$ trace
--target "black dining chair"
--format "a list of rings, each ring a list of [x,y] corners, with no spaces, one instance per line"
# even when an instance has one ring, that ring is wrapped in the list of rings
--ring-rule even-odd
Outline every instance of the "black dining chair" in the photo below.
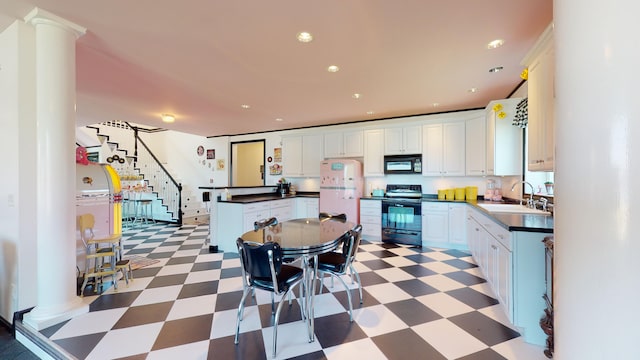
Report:
[[[296,285],[303,280],[303,269],[282,263],[282,250],[279,244],[273,242],[261,243],[248,242],[238,237],[236,242],[241,262],[243,285],[243,294],[238,309],[234,344],[239,343],[239,327],[243,316],[245,300],[248,294],[256,288],[271,292],[272,298],[272,315],[274,315],[273,348],[272,356],[276,357],[277,329],[281,309],[286,297]],[[274,294],[283,295],[276,310],[274,306]],[[306,319],[301,306],[301,317]]]
[[[344,280],[342,279],[342,275],[346,275],[349,270],[352,275],[356,277],[359,291],[360,303],[363,304],[362,288],[360,278],[358,273],[353,266],[360,242],[362,233],[362,225],[359,224],[350,231],[345,234],[342,239],[342,251],[334,251],[318,255],[318,259],[317,270],[321,280],[324,278],[324,274],[327,273],[341,281],[346,290],[348,299],[349,307],[350,321],[353,321],[351,291]],[[322,283],[320,283],[320,290],[322,290]]]
[[[342,213],[338,214],[333,214],[325,212],[320,212],[318,217],[322,220],[329,220],[327,219],[335,220],[343,222],[347,222],[347,218],[346,214]]]
[[[254,230],[258,230],[266,227],[278,224],[278,221],[276,217],[269,217],[271,218],[263,219],[254,222]]]

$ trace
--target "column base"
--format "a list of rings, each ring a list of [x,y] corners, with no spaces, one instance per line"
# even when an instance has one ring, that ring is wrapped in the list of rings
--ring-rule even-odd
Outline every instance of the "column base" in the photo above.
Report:
[[[30,312],[24,315],[23,322],[26,325],[38,331],[60,323],[82,314],[89,312],[89,305],[84,303],[81,298],[77,297],[69,303],[62,306],[57,306],[48,308],[37,306]]]

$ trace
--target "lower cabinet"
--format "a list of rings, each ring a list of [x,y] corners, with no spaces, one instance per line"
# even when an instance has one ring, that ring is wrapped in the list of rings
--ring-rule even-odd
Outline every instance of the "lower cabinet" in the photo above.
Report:
[[[468,249],[466,227],[466,211],[467,205],[460,203],[434,202],[423,202],[422,207],[422,246],[429,246],[462,249]]]
[[[381,225],[381,214],[382,210],[381,205],[381,200],[364,200],[360,199],[360,222],[362,226],[362,236],[368,240],[375,240],[380,241],[382,232]]]
[[[319,213],[319,198],[296,198],[295,213],[295,218],[318,217]]]
[[[547,233],[509,231],[470,206],[467,210],[467,221],[466,228],[469,250],[497,298],[503,306],[508,318],[521,332],[526,342],[542,346],[546,343],[546,336],[539,325],[539,320],[543,316],[546,305],[542,295],[546,292],[545,281],[545,257],[543,240]]]

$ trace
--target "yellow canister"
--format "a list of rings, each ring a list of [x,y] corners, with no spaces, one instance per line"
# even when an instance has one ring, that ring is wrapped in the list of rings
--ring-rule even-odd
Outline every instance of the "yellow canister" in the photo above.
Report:
[[[455,189],[446,189],[446,199],[449,200],[454,200],[455,198]]]
[[[465,188],[466,192],[466,200],[477,200],[478,187],[476,186],[469,186]]]
[[[465,188],[455,188],[455,200],[465,200]]]
[[[443,190],[438,190],[438,200],[445,200],[445,198],[446,190],[442,189]]]

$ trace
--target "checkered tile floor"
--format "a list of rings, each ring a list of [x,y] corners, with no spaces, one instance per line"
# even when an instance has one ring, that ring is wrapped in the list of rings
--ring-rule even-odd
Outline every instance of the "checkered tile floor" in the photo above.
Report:
[[[509,323],[500,305],[469,254],[461,251],[429,248],[417,249],[399,245],[370,242],[364,238],[355,265],[363,282],[364,304],[359,304],[357,290],[353,290],[354,322],[349,322],[346,293],[339,281],[332,288],[329,276],[325,280],[323,292],[315,298],[315,341],[309,344],[297,302],[283,308],[278,331],[277,358],[314,359],[503,359],[545,359],[541,348],[525,343]],[[235,253],[209,253],[205,241],[208,230],[207,225],[174,226],[170,225],[156,225],[124,233],[126,254],[160,259],[159,263],[133,271],[135,279],[127,288],[121,279],[117,292],[111,287],[98,296],[88,289],[84,298],[90,305],[90,312],[40,332],[69,354],[80,359],[271,359],[272,324],[269,293],[257,290],[255,300],[248,299],[238,345],[234,344],[236,312],[242,291],[240,264]]]

